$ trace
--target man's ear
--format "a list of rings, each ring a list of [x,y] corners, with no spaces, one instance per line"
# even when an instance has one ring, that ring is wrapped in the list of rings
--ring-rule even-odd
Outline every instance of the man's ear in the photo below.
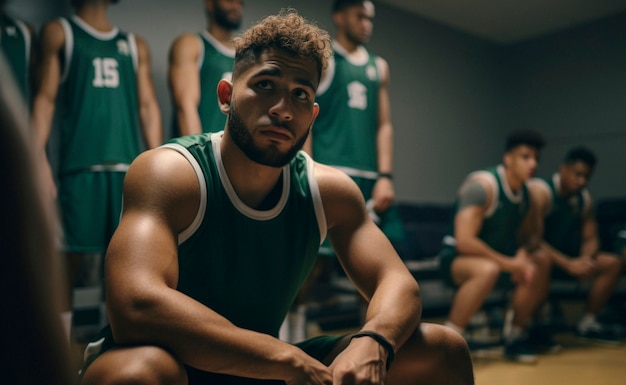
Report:
[[[319,113],[319,108],[320,108],[318,103],[316,102],[314,103],[313,112],[313,121],[315,120]]]
[[[232,94],[232,90],[233,86],[231,82],[223,79],[218,83],[217,90],[218,102],[221,112],[225,114],[230,114],[230,109]]]

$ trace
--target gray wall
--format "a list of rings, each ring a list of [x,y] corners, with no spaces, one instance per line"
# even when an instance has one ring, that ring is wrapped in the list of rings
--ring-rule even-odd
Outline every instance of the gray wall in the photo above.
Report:
[[[507,98],[511,110],[506,125],[518,124],[535,126],[544,132],[548,141],[548,146],[544,152],[540,175],[547,176],[554,171],[569,148],[578,145],[585,145],[596,153],[599,162],[589,187],[596,199],[611,197],[626,197],[626,13],[566,31],[515,45],[506,49],[509,91]]]
[[[382,4],[378,4],[374,35],[369,45],[370,50],[386,58],[391,68],[390,93],[395,134],[396,189],[399,201],[450,203],[462,178],[470,171],[500,162],[504,139],[511,128],[534,126],[545,133],[550,145],[544,151],[540,175],[547,175],[555,169],[568,146],[583,142],[599,153],[600,164],[591,186],[596,197],[626,196],[626,183],[621,177],[614,181],[611,175],[624,175],[625,162],[622,149],[626,147],[625,118],[619,107],[625,104],[626,62],[626,15],[511,46],[500,46]],[[161,105],[166,136],[170,136],[171,104],[166,77],[168,49],[175,37],[184,32],[196,32],[206,27],[202,0],[123,0],[109,11],[112,21],[124,29],[142,35],[151,47],[153,75],[158,98]],[[245,2],[244,28],[266,15],[289,6],[333,32],[330,16],[331,0],[265,0]],[[68,12],[66,1],[9,0],[9,10],[40,27],[47,14],[51,17]]]

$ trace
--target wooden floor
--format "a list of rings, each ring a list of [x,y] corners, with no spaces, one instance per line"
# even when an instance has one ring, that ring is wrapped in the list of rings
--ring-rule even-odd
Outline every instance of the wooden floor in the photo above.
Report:
[[[476,385],[553,385],[557,384],[580,385],[626,385],[626,344],[616,347],[595,345],[585,342],[580,342],[568,333],[557,335],[555,339],[564,347],[559,353],[541,356],[537,364],[529,365],[509,362],[502,359],[501,351],[493,354],[474,358],[474,364]]]

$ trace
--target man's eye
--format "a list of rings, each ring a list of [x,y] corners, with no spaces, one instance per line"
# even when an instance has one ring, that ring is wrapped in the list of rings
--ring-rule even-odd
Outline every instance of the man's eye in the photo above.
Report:
[[[306,100],[309,98],[309,94],[306,91],[302,90],[296,90],[294,93],[295,97],[302,100]]]
[[[272,83],[269,81],[265,81],[265,80],[257,83],[257,86],[262,89],[267,90],[271,89],[272,87]]]

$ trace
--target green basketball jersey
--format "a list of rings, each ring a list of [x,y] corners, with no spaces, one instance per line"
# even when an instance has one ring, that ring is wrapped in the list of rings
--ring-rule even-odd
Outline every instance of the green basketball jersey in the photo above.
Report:
[[[544,220],[544,240],[556,249],[569,256],[576,256],[580,255],[582,243],[582,229],[585,215],[590,211],[591,199],[588,192],[585,188],[573,196],[563,198],[559,196],[560,186],[560,178],[558,174],[554,174],[552,178],[544,180],[548,187],[551,197],[551,206]]]
[[[25,100],[29,105],[31,96],[30,93],[29,73],[31,46],[31,36],[25,23],[19,20],[14,19],[3,13],[0,13],[0,47],[12,71],[17,84]]]
[[[508,185],[506,180],[504,167],[500,164],[499,166],[476,172],[470,175],[470,177],[479,173],[489,176],[492,180],[493,189],[494,194],[492,203],[489,208],[483,221],[478,237],[493,249],[500,253],[511,256],[514,255],[519,246],[517,238],[519,229],[523,219],[529,208],[529,193],[525,183],[519,193],[514,194]],[[448,234],[444,239],[444,245],[453,246],[457,243],[454,237],[454,220],[453,218]],[[455,215],[458,211],[458,198],[454,207]]]
[[[283,170],[282,188],[278,202],[272,209],[261,211],[249,207],[238,198],[225,172],[220,153],[221,133],[188,135],[176,138],[164,145],[183,154],[194,167],[201,187],[201,206],[193,225],[179,235],[179,277],[178,290],[201,302],[241,327],[277,336],[284,317],[314,265],[321,239],[326,233],[325,218],[311,158],[301,151]]]
[[[320,111],[313,127],[313,156],[316,161],[341,168],[353,176],[368,176],[353,172],[349,169],[377,172],[377,156],[376,141],[378,126],[378,98],[380,78],[375,56],[369,54],[364,47],[360,47],[360,57],[367,59],[360,63],[356,63],[347,56],[345,50],[334,42],[334,54],[327,70],[327,78],[330,84],[320,83],[316,100],[320,106]]]
[[[61,122],[60,151],[60,172],[65,173],[88,168],[94,165],[109,164],[129,164],[138,154],[140,149],[137,85],[136,71],[137,63],[137,49],[134,36],[120,31],[116,28],[107,33],[101,33],[92,28],[75,15],[72,19],[60,19],[65,35],[65,53],[61,80],[62,84],[59,96]]]
[[[230,80],[232,76],[232,71],[234,62],[235,50],[224,46],[211,35],[207,31],[203,31],[199,36],[202,43],[202,51],[199,57],[198,66],[200,81],[200,99],[198,107],[198,111],[203,132],[208,133],[221,131],[224,129],[226,121],[226,115],[221,112],[218,105],[217,90],[217,86],[220,80],[225,79]],[[179,134],[179,130],[176,111],[174,108],[174,132]]]

